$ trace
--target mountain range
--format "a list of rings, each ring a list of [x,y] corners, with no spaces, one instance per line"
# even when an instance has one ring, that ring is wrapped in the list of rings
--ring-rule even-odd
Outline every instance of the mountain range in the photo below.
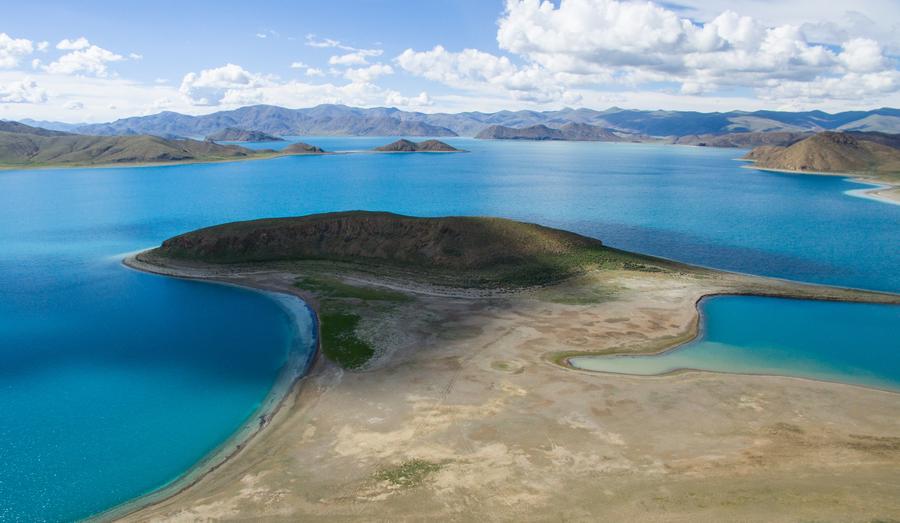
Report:
[[[548,111],[518,111],[443,113],[408,112],[393,108],[357,108],[340,105],[321,105],[300,110],[267,105],[256,105],[198,116],[167,112],[146,116],[126,118],[107,123],[83,125],[72,128],[58,122],[48,122],[43,127],[96,135],[123,135],[146,134],[169,137],[176,136],[203,137],[230,127],[276,135],[441,136],[474,136],[494,124],[515,129],[540,125],[557,129],[567,124],[588,124],[614,132],[651,137],[672,137],[754,132],[775,132],[806,133],[826,131],[875,131],[900,134],[900,109],[884,108],[868,111],[851,111],[832,114],[821,111],[792,112],[772,111],[739,111],[708,113],[688,111],[653,111],[612,108],[601,111],[583,108]]]

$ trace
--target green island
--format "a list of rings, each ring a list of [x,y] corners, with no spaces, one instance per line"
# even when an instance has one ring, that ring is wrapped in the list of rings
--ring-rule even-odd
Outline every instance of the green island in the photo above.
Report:
[[[392,519],[414,510],[437,517],[450,516],[447,506],[465,506],[467,516],[548,519],[574,504],[594,513],[640,518],[646,509],[674,511],[688,519],[745,516],[752,521],[789,507],[814,519],[854,514],[858,503],[885,500],[900,459],[900,444],[888,420],[896,409],[896,393],[797,378],[685,371],[656,377],[619,376],[572,368],[571,357],[593,354],[647,354],[660,352],[696,337],[699,327],[698,302],[707,295],[744,294],[898,304],[899,295],[811,285],[712,270],[609,248],[600,241],[562,230],[499,218],[469,217],[418,218],[381,212],[354,211],[223,224],[185,233],[125,260],[131,268],[169,276],[219,282],[299,296],[315,311],[320,327],[320,358],[242,448],[188,486],[176,484],[150,498],[138,499],[115,514],[126,521],[215,517],[223,512],[236,519],[260,517],[342,518],[363,504],[368,518]],[[518,493],[523,481],[540,502],[498,507],[466,501],[487,491]],[[618,497],[596,496],[596,470]],[[835,476],[833,466],[846,458],[859,464]],[[812,483],[831,503],[804,495]]]

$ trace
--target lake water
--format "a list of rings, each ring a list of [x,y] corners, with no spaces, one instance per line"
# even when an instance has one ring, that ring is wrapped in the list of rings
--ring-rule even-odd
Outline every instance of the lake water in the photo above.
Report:
[[[657,375],[681,369],[693,369],[760,374],[798,376],[821,380],[836,381],[889,389],[900,389],[900,306],[884,306],[854,303],[823,302],[761,297],[721,296],[703,300],[703,334],[699,339],[659,355],[638,356],[572,357],[572,364],[580,368],[597,371],[643,375]]]
[[[123,253],[150,247],[177,233],[226,221],[354,209],[383,210],[425,216],[457,214],[506,216],[569,229],[603,239],[608,245],[713,267],[815,282],[900,292],[900,207],[843,194],[861,186],[838,178],[765,173],[740,167],[735,150],[628,144],[493,142],[447,139],[470,154],[375,155],[369,154],[279,158],[274,160],[140,168],[76,169],[0,172],[0,520],[73,519],[99,511],[169,482],[222,442],[249,418],[267,395],[297,335],[284,308],[266,296],[228,287],[175,280],[128,271],[119,265]],[[332,150],[361,150],[392,141],[384,138],[306,138],[302,140]],[[837,352],[808,346],[810,358],[829,360]],[[299,335],[309,349],[313,342],[308,320]],[[800,322],[785,329],[804,334],[811,327]],[[895,322],[896,317],[886,312],[874,315]]]

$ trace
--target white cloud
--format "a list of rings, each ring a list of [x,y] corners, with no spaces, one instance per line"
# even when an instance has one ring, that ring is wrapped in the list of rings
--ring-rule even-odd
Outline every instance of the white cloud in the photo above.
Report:
[[[238,92],[245,92],[251,89],[263,86],[272,82],[267,77],[249,72],[237,65],[230,63],[218,68],[203,70],[199,73],[188,73],[183,79],[179,91],[189,99],[194,105],[217,105],[227,99],[236,99]]]
[[[36,45],[36,49],[41,52],[46,52],[49,48],[49,42],[45,41],[41,41]]]
[[[34,50],[34,45],[30,40],[21,38],[14,38],[5,33],[0,33],[0,68],[12,68],[17,66],[22,58],[31,54]]]
[[[391,66],[379,63],[367,67],[357,68],[349,68],[344,71],[344,77],[352,82],[361,83],[366,83],[371,82],[381,76],[394,74],[394,70]]]
[[[82,102],[76,101],[73,100],[68,102],[64,105],[65,109],[69,110],[73,110],[75,111],[80,110],[84,108],[84,104]]]
[[[314,68],[310,67],[311,68],[307,68],[305,72],[306,76],[313,77],[321,77],[325,76],[325,72],[318,68]]]
[[[54,74],[90,74],[101,77],[106,76],[108,72],[107,63],[125,60],[123,56],[90,43],[84,36],[74,40],[64,39],[57,44],[57,49],[70,51],[44,67],[47,72]]]
[[[501,48],[521,59],[523,66],[506,57],[471,49],[451,53],[439,45],[430,51],[419,52],[409,49],[395,59],[405,71],[460,89],[506,91],[518,100],[565,103],[580,96],[575,91],[643,86],[650,83],[675,84],[684,95],[708,94],[729,89],[755,89],[768,98],[778,96],[790,97],[797,93],[819,93],[824,98],[842,98],[846,96],[879,96],[900,89],[891,79],[894,74],[883,74],[890,61],[874,39],[856,38],[844,41],[839,52],[826,45],[810,43],[799,25],[768,26],[758,20],[726,10],[703,24],[684,18],[671,9],[646,1],[594,0],[566,0],[557,4],[540,0],[507,0],[505,12],[498,24],[497,40]]]
[[[57,44],[56,48],[60,50],[71,50],[69,51],[85,49],[90,46],[88,39],[82,36],[74,40],[64,39]]]
[[[392,91],[385,97],[385,103],[387,106],[413,108],[423,108],[433,106],[434,102],[425,90],[415,97],[406,97],[397,92]]]
[[[132,53],[134,52],[130,53],[129,54],[129,58],[136,61],[141,60],[143,59],[143,55],[136,53]]]
[[[294,69],[299,69],[306,68],[310,67],[308,65],[304,63],[299,61],[295,61],[290,64],[290,67]]]
[[[318,38],[315,34],[306,34],[306,45],[315,48],[336,48],[348,51],[356,51],[357,49],[351,46],[345,45],[338,40],[326,38],[322,39]]]
[[[417,52],[409,48],[394,60],[401,68],[415,75],[440,82],[449,86],[476,92],[486,90],[504,90],[517,99],[537,101],[548,101],[562,98],[566,92],[552,73],[536,65],[518,66],[512,63],[509,58],[495,55],[474,49],[466,49],[460,52],[451,52],[439,45],[429,51]]]
[[[367,58],[380,56],[384,53],[382,50],[370,49],[361,49],[353,52],[340,55],[331,56],[329,59],[329,64],[339,66],[360,65],[364,65],[368,63]]]
[[[19,81],[11,82],[7,84],[0,84],[0,103],[13,103],[40,104],[46,102],[48,98],[47,92],[42,88],[38,84],[35,80],[28,78]]]

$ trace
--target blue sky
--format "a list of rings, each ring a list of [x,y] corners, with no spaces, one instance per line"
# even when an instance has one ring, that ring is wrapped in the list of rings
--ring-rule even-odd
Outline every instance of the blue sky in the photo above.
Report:
[[[0,23],[0,118],[31,118],[70,121],[98,121],[168,110],[197,114],[255,103],[302,107],[323,103],[396,107],[429,112],[586,106],[712,110],[821,108],[829,111],[899,105],[900,8],[894,0],[860,0],[841,7],[815,0],[772,2],[760,0],[653,2],[623,0],[395,1],[333,1],[325,2],[33,2],[5,5]]]

